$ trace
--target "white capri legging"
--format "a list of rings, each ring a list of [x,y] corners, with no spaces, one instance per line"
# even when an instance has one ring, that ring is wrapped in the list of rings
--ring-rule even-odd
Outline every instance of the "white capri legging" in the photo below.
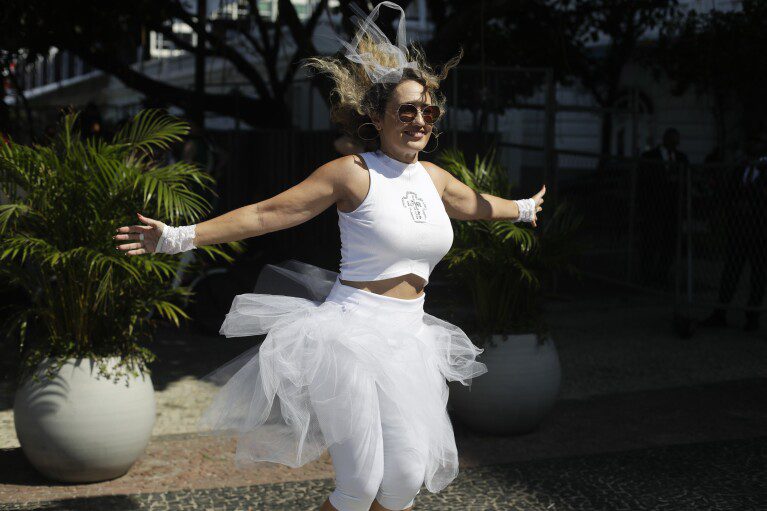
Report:
[[[283,294],[238,294],[221,330],[228,337],[269,333],[264,341],[204,378],[223,386],[198,423],[201,431],[229,435],[234,430],[238,437],[236,459],[245,465],[262,460],[297,467],[318,459],[327,448],[334,464],[336,485],[328,500],[338,511],[367,511],[375,501],[388,510],[401,511],[412,506],[423,485],[431,494],[441,491],[458,475],[459,461],[453,429],[446,408],[449,399],[446,380],[464,383],[488,370],[476,357],[482,352],[459,327],[424,312],[425,292],[410,300],[381,295],[342,284],[338,276],[328,293],[328,281],[309,268],[304,283],[277,282],[277,286],[304,285],[313,299]],[[326,293],[324,301],[314,299]]]
[[[425,480],[427,471],[428,429],[423,426],[423,417],[414,417],[409,423],[413,406],[412,387],[434,385],[431,375],[422,374],[409,378],[410,374],[424,371],[423,354],[417,345],[417,339],[409,338],[400,346],[396,338],[403,330],[418,336],[424,327],[423,316],[424,293],[417,299],[402,299],[380,295],[345,285],[337,281],[326,300],[338,303],[347,309],[346,321],[336,326],[328,326],[325,335],[333,335],[335,328],[344,329],[351,336],[335,347],[338,362],[323,370],[318,379],[322,384],[312,403],[326,438],[344,438],[327,446],[335,471],[335,487],[328,500],[338,511],[368,511],[374,500],[386,509],[400,511],[411,507]],[[366,325],[366,318],[377,319],[375,328],[388,328],[380,323],[381,316],[395,326],[391,331],[371,333]],[[338,416],[350,412],[354,415],[352,430],[338,434],[337,428],[351,424]],[[355,335],[361,336],[352,357],[348,356],[347,344],[353,344]],[[349,402],[348,406],[341,406],[334,397],[339,389],[343,389],[343,398]],[[368,344],[391,343],[392,348],[378,351]],[[441,395],[427,395],[429,399],[439,400]],[[434,403],[424,403],[423,408],[434,408]],[[390,359],[381,358],[385,352]],[[421,398],[424,392],[415,392]]]
[[[331,504],[340,511],[368,511],[374,499],[385,508],[392,510],[402,510],[411,507],[424,481],[425,469],[422,459],[418,454],[419,442],[402,422],[401,415],[391,412],[393,404],[385,394],[378,391],[381,429],[375,442],[376,448],[371,452],[364,448],[370,439],[355,437],[341,443],[331,445],[328,449],[331,456],[336,475],[335,480],[336,486],[329,498]],[[355,477],[361,467],[370,467],[368,473]]]

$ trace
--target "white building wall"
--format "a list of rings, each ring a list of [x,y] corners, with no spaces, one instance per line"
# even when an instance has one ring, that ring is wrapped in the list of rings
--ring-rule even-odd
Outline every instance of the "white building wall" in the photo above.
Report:
[[[681,148],[694,163],[702,162],[715,143],[715,134],[710,102],[691,91],[680,97],[671,96],[669,83],[665,80],[656,81],[647,71],[636,67],[628,67],[622,81],[629,87],[634,87],[648,96],[652,105],[652,113],[639,116],[637,137],[641,149],[646,149],[658,143],[664,129],[671,125],[680,130],[682,138]],[[72,80],[44,86],[28,92],[32,105],[84,104],[90,100],[113,107],[104,111],[107,116],[120,117],[137,110],[143,95],[124,86],[118,79],[95,73],[87,80]],[[560,112],[557,116],[555,137],[557,149],[598,153],[600,149],[600,117],[592,113]],[[315,91],[310,91],[301,73],[289,98],[293,107],[293,122],[302,129],[330,129],[329,113],[325,100]],[[542,111],[514,110],[499,118],[504,141],[542,147],[544,139],[545,119]],[[136,68],[156,79],[181,87],[192,88],[194,77],[194,60],[191,54],[182,55],[137,63]],[[206,91],[226,93],[238,86],[243,95],[256,95],[250,85],[227,63],[219,59],[208,58],[206,65]],[[408,10],[408,37],[416,40],[428,38],[431,30],[423,0],[415,0]],[[557,87],[557,103],[568,105],[596,106],[591,95],[577,87]],[[334,32],[323,15],[318,25],[314,39],[320,53],[333,53],[339,46]],[[513,168],[529,165],[542,165],[542,156],[534,151],[504,151],[504,157]],[[730,10],[740,8],[739,0],[689,0],[681,2],[686,8]],[[624,147],[631,153],[632,127],[631,118],[615,118],[613,138],[623,129],[625,133]],[[593,157],[561,156],[561,167],[593,167]],[[232,129],[235,124],[235,120],[208,114],[207,126],[212,129]],[[462,126],[471,126],[471,112],[456,112]],[[545,98],[542,93],[530,98],[530,102],[543,103]],[[261,7],[267,8],[270,2],[258,2]],[[217,2],[208,2],[211,9],[217,6]],[[241,129],[247,129],[247,125],[240,123]]]

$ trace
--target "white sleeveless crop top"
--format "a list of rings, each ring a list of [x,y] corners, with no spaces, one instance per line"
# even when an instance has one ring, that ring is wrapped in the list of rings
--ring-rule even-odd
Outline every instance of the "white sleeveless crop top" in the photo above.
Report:
[[[361,154],[369,170],[370,184],[368,193],[359,206],[351,212],[338,211],[341,242],[340,279],[352,281],[365,281],[380,280],[413,273],[425,279],[427,283],[433,269],[449,250],[453,242],[453,229],[439,194],[427,171],[420,162],[409,164],[398,161],[378,151]]]

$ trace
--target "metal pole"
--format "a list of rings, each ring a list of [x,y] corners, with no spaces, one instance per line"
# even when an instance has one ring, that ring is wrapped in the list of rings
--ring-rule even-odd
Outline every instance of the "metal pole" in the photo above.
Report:
[[[634,273],[633,269],[634,265],[634,246],[636,215],[636,195],[638,172],[638,160],[635,158],[630,167],[629,202],[629,216],[628,229],[627,252],[627,282],[633,282]]]
[[[552,181],[555,173],[555,144],[556,122],[556,86],[554,82],[553,70],[549,69],[546,72],[546,80],[547,88],[546,95],[544,157],[544,169],[543,182],[552,185],[552,195],[556,202],[557,194],[557,188],[556,181]],[[536,186],[535,192],[538,191]]]
[[[195,49],[195,60],[194,89],[195,95],[192,118],[202,132],[204,128],[204,121],[205,107],[204,103],[205,83],[205,39],[201,34],[205,32],[206,28],[207,4],[207,0],[197,0],[197,43]]]
[[[637,144],[638,136],[637,132],[638,128],[637,110],[638,108],[638,99],[637,97],[638,93],[637,89],[633,89],[631,96],[631,113],[632,133],[631,142],[632,146],[631,151],[632,156],[637,157],[639,152],[638,143]]]
[[[634,160],[630,172],[629,211],[629,218],[627,248],[627,271],[626,273],[628,282],[632,281],[633,277],[634,255],[633,251],[634,247],[634,226],[636,219],[636,197],[637,165],[637,158],[639,158],[638,149],[636,141],[637,137],[637,118],[636,114],[637,106],[637,92],[635,88],[631,96],[632,145],[631,153]]]
[[[677,184],[678,193],[677,196],[677,220],[676,245],[675,272],[675,298],[677,298],[681,292],[681,265],[682,261],[681,246],[683,222],[683,213],[684,209],[683,204],[683,186],[681,173],[676,166],[678,162],[673,162],[672,170],[675,166],[676,168],[678,177]],[[678,299],[674,301],[678,304]],[[673,178],[673,173],[671,177]]]
[[[693,219],[692,214],[692,168],[688,164],[686,173],[687,177],[686,181],[687,195],[687,268],[688,266],[687,286],[688,304],[692,305],[693,295],[693,265],[692,252],[693,248],[692,223]]]
[[[496,144],[495,150],[497,150],[497,144],[499,141],[500,136],[499,133],[499,107],[500,103],[499,98],[498,84],[499,80],[500,72],[496,72],[494,75],[494,87],[493,102],[492,104],[495,111],[494,114],[494,144]],[[499,162],[503,163],[502,155],[497,155],[496,158]]]
[[[235,129],[234,136],[229,136],[230,144],[230,150],[231,156],[227,164],[227,175],[226,186],[230,192],[235,189],[233,177],[239,180],[243,178],[235,173],[235,168],[240,168],[239,161],[240,154],[239,151],[239,145],[242,143],[241,138],[241,130],[240,119],[239,116],[235,118]],[[239,88],[235,88],[234,93],[235,108],[239,112],[240,96],[240,92]],[[233,209],[234,205],[231,199],[232,193],[227,194],[230,200],[226,207],[227,211]]]
[[[313,131],[314,127],[313,123],[314,103],[313,99],[314,95],[313,93],[314,91],[311,83],[307,83],[308,97],[309,129],[311,131]]]
[[[495,132],[496,142],[498,138],[498,113],[500,109],[501,102],[498,97],[498,76],[501,74],[498,72],[493,75],[493,108],[495,111],[495,120],[493,128]]]
[[[451,116],[452,138],[452,142],[453,148],[457,148],[457,120],[456,113],[459,107],[458,104],[458,81],[459,75],[458,68],[456,68],[453,73],[452,102],[453,106],[453,115]]]

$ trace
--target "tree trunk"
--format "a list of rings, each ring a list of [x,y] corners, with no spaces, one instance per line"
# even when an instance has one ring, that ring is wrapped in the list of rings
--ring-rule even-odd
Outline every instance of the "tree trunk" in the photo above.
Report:
[[[715,92],[714,97],[713,116],[714,116],[716,132],[716,137],[720,158],[724,159],[727,146],[726,112],[725,108],[726,98],[724,94],[720,92]]]
[[[603,159],[611,156],[611,148],[613,125],[612,111],[602,111],[601,126],[601,148],[600,153]]]

